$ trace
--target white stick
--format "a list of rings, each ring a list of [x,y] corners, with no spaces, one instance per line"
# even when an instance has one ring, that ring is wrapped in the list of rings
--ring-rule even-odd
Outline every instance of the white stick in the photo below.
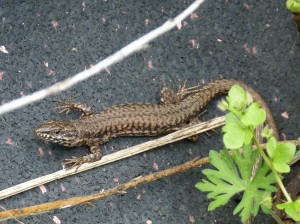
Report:
[[[63,91],[84,80],[104,70],[108,67],[126,58],[132,54],[144,48],[146,44],[160,36],[173,28],[194,11],[205,1],[203,0],[197,0],[192,4],[180,14],[176,17],[166,22],[161,26],[157,28],[126,46],[112,55],[108,57],[91,68],[87,70],[81,72],[67,79],[57,83],[47,88],[38,91],[30,95],[24,96],[0,106],[0,115],[24,106],[28,104],[42,99],[53,94]]]

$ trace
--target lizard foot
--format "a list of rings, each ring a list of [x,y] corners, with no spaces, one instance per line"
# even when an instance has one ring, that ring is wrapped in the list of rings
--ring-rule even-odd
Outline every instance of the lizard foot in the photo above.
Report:
[[[72,168],[76,167],[75,173],[77,171],[80,166],[84,163],[84,161],[83,157],[76,157],[72,156],[71,158],[67,159],[66,159],[60,164],[63,165],[68,165],[73,164],[70,166],[66,167],[66,170],[72,169]]]
[[[94,162],[99,160],[102,158],[103,154],[102,150],[96,147],[94,147],[98,149],[94,149],[92,146],[91,150],[93,153],[85,155],[86,156],[78,157],[74,157],[74,156],[68,159],[65,159],[62,163],[62,165],[70,165],[70,164],[72,165],[66,168],[68,170],[73,168],[76,167],[75,173],[81,165],[85,163]]]
[[[83,103],[78,102],[69,100],[67,99],[63,99],[65,100],[56,100],[53,102],[57,102],[63,105],[55,107],[53,108],[56,109],[61,110],[57,113],[64,113],[68,114],[71,110],[75,110],[81,112],[83,112],[82,113],[81,117],[88,116],[92,114],[93,112],[91,107]]]

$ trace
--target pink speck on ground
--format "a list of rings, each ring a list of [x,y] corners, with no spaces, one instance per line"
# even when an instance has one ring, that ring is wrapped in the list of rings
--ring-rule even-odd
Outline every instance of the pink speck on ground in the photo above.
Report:
[[[153,67],[153,65],[152,60],[149,60],[147,64],[148,64],[148,68],[152,69]]]
[[[150,21],[149,19],[145,19],[145,25],[148,25]]]
[[[106,22],[106,18],[103,17],[101,18],[102,22]]]
[[[113,180],[115,183],[119,183],[119,178],[113,178]]]
[[[22,96],[26,95],[24,93],[24,91],[20,91],[20,95]]]
[[[282,114],[281,112],[281,116],[286,119],[289,119],[289,116],[287,112],[283,112]]]
[[[105,69],[108,74],[111,74],[110,69],[108,67]]]
[[[56,216],[53,216],[53,222],[56,224],[61,224],[61,223],[60,219]]]
[[[183,23],[183,26],[186,26],[188,24],[185,20]]]
[[[61,189],[64,193],[66,191],[66,187],[62,184],[64,183],[61,183]]]
[[[86,6],[85,1],[82,2],[83,12],[85,10]]]
[[[44,61],[44,63],[43,61],[44,66],[48,67],[49,65],[49,63]]]
[[[6,54],[10,53],[6,50],[5,46],[0,46],[0,51]]]
[[[197,43],[196,40],[193,39],[191,40],[188,41],[192,44],[192,48],[196,48]]]
[[[243,4],[246,9],[250,9],[252,6],[245,3]]]
[[[192,13],[190,16],[190,17],[192,20],[198,18],[198,17],[197,13]]]
[[[52,151],[50,149],[48,152],[48,155],[52,155]]]
[[[42,156],[45,154],[44,151],[42,147],[38,147],[39,154]]]
[[[93,66],[94,68],[94,64],[90,64],[91,69]]]
[[[278,102],[278,98],[276,96],[275,98],[274,96],[273,101],[277,103]]]
[[[154,162],[152,167],[153,167],[154,170],[158,170],[159,169],[158,164]]]
[[[12,139],[8,138],[7,137],[6,144],[11,145],[13,145]]]
[[[141,194],[137,194],[136,197],[136,199],[140,200],[141,198]]]
[[[54,72],[51,68],[48,73],[48,75],[52,75]]]
[[[176,25],[179,31],[182,27],[182,23],[181,22]]]
[[[45,186],[44,185],[40,185],[39,187],[42,193],[43,194],[47,192],[47,190]]]
[[[59,25],[57,21],[53,20],[49,23],[55,28]]]
[[[189,216],[189,222],[194,223],[195,223],[195,219],[194,216],[190,215]]]
[[[257,54],[257,50],[255,45],[253,48],[252,46],[252,54],[255,54],[253,55]]]
[[[4,72],[2,70],[0,73],[0,80],[3,80]]]
[[[148,220],[147,219],[146,224],[152,224],[154,223],[150,220]]]
[[[32,88],[32,83],[28,82],[27,85],[29,88]]]
[[[247,43],[246,42],[243,46],[243,49],[249,53],[251,52],[251,49],[249,48]]]

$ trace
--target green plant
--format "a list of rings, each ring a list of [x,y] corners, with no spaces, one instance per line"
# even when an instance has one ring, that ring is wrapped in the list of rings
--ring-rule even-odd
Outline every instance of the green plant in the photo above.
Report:
[[[295,156],[296,146],[291,143],[277,143],[271,130],[266,126],[263,130],[261,135],[267,139],[266,152],[262,149],[255,136],[255,129],[266,120],[266,112],[261,108],[259,102],[252,102],[251,96],[239,86],[233,86],[225,100],[220,102],[219,107],[224,110],[228,110],[225,121],[223,141],[226,148],[218,152],[211,150],[209,154],[209,161],[218,170],[208,169],[202,170],[208,180],[204,179],[195,185],[200,190],[208,193],[207,197],[214,200],[209,204],[208,210],[213,210],[220,206],[225,205],[233,195],[240,192],[244,192],[242,200],[234,210],[233,214],[239,214],[243,223],[249,218],[251,214],[255,216],[261,207],[263,212],[270,214],[279,222],[281,222],[276,216],[272,210],[272,199],[271,194],[277,190],[274,184],[278,183],[287,201],[287,202],[277,205],[277,209],[283,209],[296,221],[300,221],[300,200],[292,201],[281,180],[282,176],[278,173],[286,173],[290,171],[288,164]],[[252,147],[254,142],[257,150]],[[252,172],[256,166],[256,172]],[[238,149],[242,147],[242,152]],[[229,153],[228,149],[232,150]]]

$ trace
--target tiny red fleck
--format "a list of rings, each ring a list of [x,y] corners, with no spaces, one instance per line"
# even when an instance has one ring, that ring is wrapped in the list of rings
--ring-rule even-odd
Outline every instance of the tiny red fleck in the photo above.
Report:
[[[103,17],[101,18],[102,22],[105,22],[106,20],[107,19]]]
[[[182,27],[182,23],[180,22],[176,25],[178,29],[179,31]]]
[[[117,183],[119,182],[119,178],[113,178],[113,181]]]
[[[192,13],[190,16],[190,17],[192,20],[198,18],[198,17],[197,13]]]
[[[48,67],[49,65],[49,63],[44,61],[43,62],[44,66]]]
[[[252,54],[255,54],[253,55],[257,54],[257,50],[255,45],[253,48],[252,46]]]
[[[44,151],[42,147],[38,147],[39,154],[42,156],[44,155]]]
[[[12,139],[8,138],[7,137],[6,144],[12,145],[13,144]]]
[[[0,80],[4,80],[3,79],[4,72],[2,70],[0,73]]]
[[[32,88],[32,86],[31,82],[28,82],[27,85],[29,88]]]
[[[47,192],[47,190],[45,186],[44,185],[40,185],[39,187],[42,193],[43,194]]]
[[[273,101],[277,103],[278,102],[278,98],[276,96],[275,98],[274,96]]]
[[[58,22],[54,20],[53,19],[50,23],[55,29],[58,25]]]
[[[137,194],[136,197],[136,199],[140,200],[141,198],[141,194]]]
[[[196,48],[196,44],[197,46],[196,41],[196,40],[193,39],[188,41],[192,44],[192,48]]]
[[[286,119],[289,119],[289,116],[287,112],[283,112],[282,114],[281,112],[281,116]]]
[[[246,9],[250,9],[252,6],[245,3],[244,2],[244,6]]]
[[[189,216],[189,222],[194,223],[195,223],[195,219],[194,216],[190,215]]]
[[[64,183],[61,183],[61,189],[64,193],[66,191],[66,187],[62,184]]]
[[[159,169],[158,164],[154,162],[152,167],[153,167],[154,170],[158,170]]]
[[[148,63],[148,68],[153,68],[152,60],[149,60]]]
[[[53,216],[53,222],[56,224],[61,224],[61,220],[56,216]]]
[[[145,19],[145,25],[148,25],[150,21],[149,19]]]

